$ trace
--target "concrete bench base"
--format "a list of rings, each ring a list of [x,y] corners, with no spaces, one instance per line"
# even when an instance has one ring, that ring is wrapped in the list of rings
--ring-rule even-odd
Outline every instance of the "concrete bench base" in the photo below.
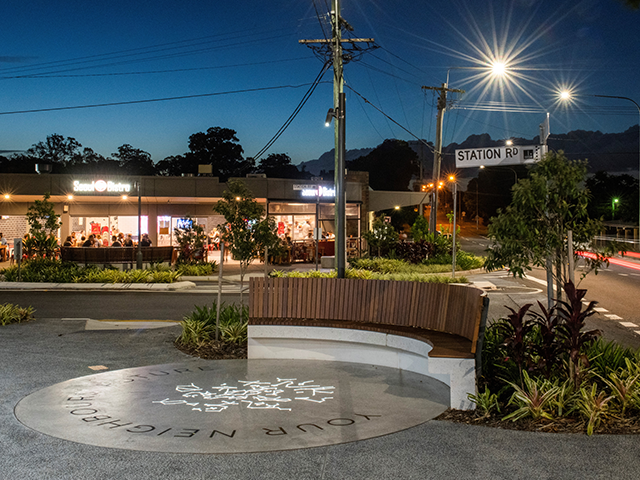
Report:
[[[335,256],[322,256],[321,259],[321,268],[326,269],[334,269],[335,267]]]
[[[433,358],[428,355],[433,347],[427,342],[403,336],[384,333],[351,329],[279,325],[248,325],[248,359],[289,359],[339,361],[377,365],[405,370],[431,377],[444,383],[450,388],[450,407],[465,410],[473,409],[475,405],[466,398],[468,393],[476,394],[475,373],[475,360],[471,358]]]

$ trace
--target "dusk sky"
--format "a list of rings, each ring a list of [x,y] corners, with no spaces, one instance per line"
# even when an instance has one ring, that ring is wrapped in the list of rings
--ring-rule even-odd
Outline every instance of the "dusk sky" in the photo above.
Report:
[[[234,129],[247,157],[260,151],[295,110],[323,66],[321,60],[297,40],[330,37],[328,15],[330,0],[287,0],[234,2],[117,0],[107,2],[26,0],[2,3],[0,38],[0,151],[24,150],[54,133],[73,138],[107,157],[125,143],[149,152],[155,161],[188,151],[188,135],[217,126]],[[444,143],[461,142],[471,134],[489,133],[493,139],[537,136],[538,126],[549,111],[553,135],[578,129],[621,132],[638,123],[638,110],[629,101],[588,97],[593,94],[631,97],[640,103],[640,12],[631,10],[616,0],[553,1],[549,0],[475,1],[342,0],[342,15],[354,28],[353,37],[374,37],[378,49],[365,52],[345,67],[347,102],[347,149],[374,147],[387,138],[414,139],[411,135],[435,141],[435,94],[421,90],[421,86],[440,86],[450,74],[450,87],[468,91],[445,116]],[[332,76],[330,71],[286,131],[266,153],[288,153],[294,163],[314,159],[333,147],[333,129],[323,126],[327,111],[332,105]],[[487,67],[493,59],[507,61],[507,79],[491,80]],[[32,112],[38,110],[204,95],[208,96],[88,108]],[[558,106],[556,91],[565,86],[573,89],[573,106]],[[398,127],[377,109],[405,128]]]

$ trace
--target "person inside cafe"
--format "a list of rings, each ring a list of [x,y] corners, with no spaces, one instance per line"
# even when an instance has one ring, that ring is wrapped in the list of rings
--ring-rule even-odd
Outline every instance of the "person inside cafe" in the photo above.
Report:
[[[121,243],[119,238],[115,235],[113,235],[112,238],[111,247],[122,247],[122,243]]]
[[[6,261],[7,259],[8,247],[6,238],[2,235],[4,234],[0,232],[0,257],[2,261]]]
[[[140,241],[140,246],[143,247],[151,247],[152,245],[152,243],[149,237],[146,233],[142,235],[142,239]]]

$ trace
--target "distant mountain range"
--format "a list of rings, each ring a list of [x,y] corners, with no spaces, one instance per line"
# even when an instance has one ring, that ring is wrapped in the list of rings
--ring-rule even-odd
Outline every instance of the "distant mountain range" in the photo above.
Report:
[[[563,150],[569,159],[588,159],[590,172],[604,171],[620,173],[628,173],[637,178],[639,165],[639,126],[636,125],[621,133],[604,134],[599,131],[588,131],[580,130],[572,131],[566,134],[552,134],[548,140],[549,149],[555,151]],[[443,148],[442,170],[450,171],[455,169],[454,150],[459,149],[494,147],[504,145],[504,140],[493,140],[487,133],[478,135],[470,135],[462,144],[452,143]],[[305,166],[307,171],[319,176],[321,170],[330,171],[334,169],[334,149],[323,154],[319,159],[299,163],[299,169]],[[345,160],[350,161],[369,153],[375,148],[347,150]],[[531,139],[517,138],[512,139],[515,145],[534,145],[539,144],[539,135]],[[430,162],[428,156],[424,165],[429,170]]]

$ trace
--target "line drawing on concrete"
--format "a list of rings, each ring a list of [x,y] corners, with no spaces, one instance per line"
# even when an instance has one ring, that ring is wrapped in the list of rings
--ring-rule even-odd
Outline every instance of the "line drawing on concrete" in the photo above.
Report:
[[[183,399],[173,399],[167,398],[151,402],[167,406],[173,406],[182,405],[191,407],[191,410],[209,413],[220,413],[233,406],[243,406],[248,409],[289,411],[293,409],[282,404],[290,405],[296,401],[304,401],[319,404],[334,398],[335,387],[317,385],[311,380],[296,383],[297,379],[285,379],[277,378],[275,383],[256,380],[245,381],[239,380],[237,386],[230,385],[223,383],[217,386],[213,386],[206,390],[192,383],[188,385],[177,385],[175,390],[182,394]]]

